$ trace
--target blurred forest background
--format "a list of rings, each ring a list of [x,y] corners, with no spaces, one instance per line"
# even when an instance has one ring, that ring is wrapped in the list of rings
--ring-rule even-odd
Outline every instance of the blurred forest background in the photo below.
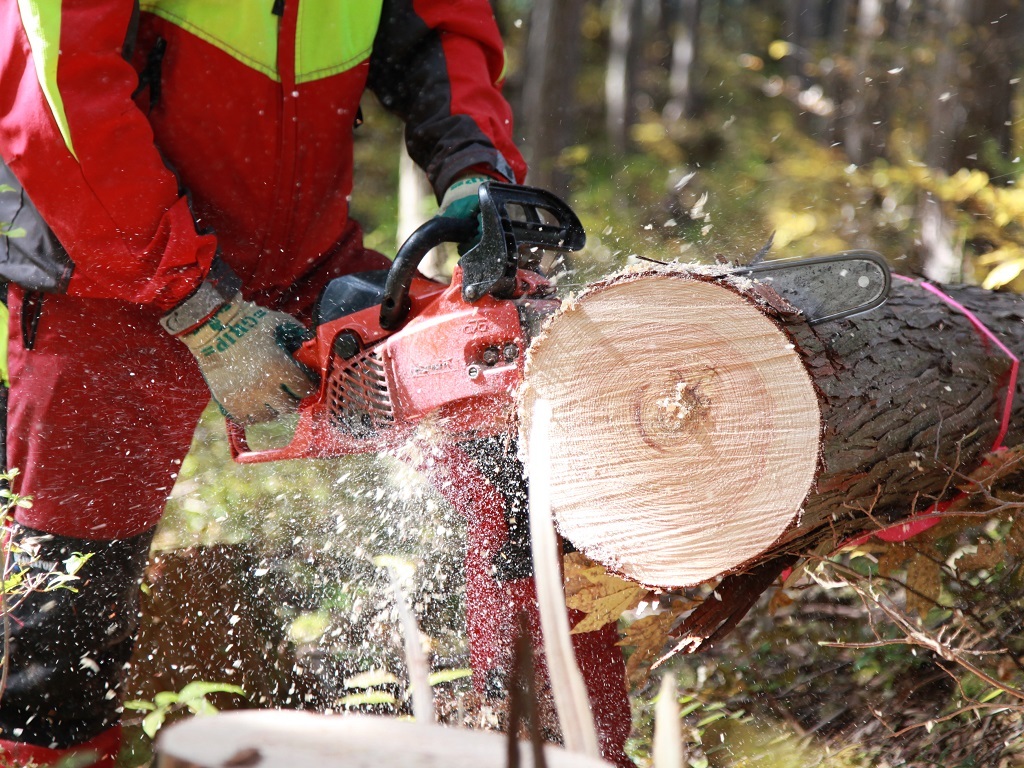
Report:
[[[494,5],[508,45],[507,94],[516,110],[516,132],[532,166],[529,183],[557,191],[574,205],[588,229],[588,248],[558,275],[567,291],[625,265],[634,257],[744,263],[774,236],[771,258],[819,255],[857,247],[881,251],[897,272],[1003,290],[1024,289],[1024,191],[1016,187],[1021,176],[1020,83],[1024,53],[1024,2],[1007,0],[499,0]],[[137,656],[133,695],[147,701],[196,679],[240,684],[252,704],[401,710],[407,684],[388,568],[400,574],[429,644],[441,699],[453,720],[472,710],[461,611],[462,521],[394,456],[244,467],[230,465],[218,416],[211,409],[196,435],[156,543],[160,555],[150,573],[146,609],[151,614]],[[678,674],[690,766],[1024,766],[1024,649],[1019,499],[1008,498],[993,515],[946,523],[905,545],[866,544],[776,590],[719,648],[696,657],[676,657],[650,675],[634,662],[635,758],[648,759],[652,703],[662,671]],[[357,132],[357,183],[353,206],[372,246],[392,254],[401,233],[437,208],[402,155],[400,125],[367,98],[365,123]],[[658,604],[642,604],[623,618],[623,629],[640,617],[658,615]],[[648,665],[658,650],[625,647]]]

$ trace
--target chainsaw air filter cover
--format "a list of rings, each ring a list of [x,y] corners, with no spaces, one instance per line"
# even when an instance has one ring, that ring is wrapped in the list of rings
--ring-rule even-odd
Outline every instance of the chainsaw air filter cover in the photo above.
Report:
[[[361,439],[371,439],[390,429],[394,423],[394,415],[383,365],[375,348],[370,348],[334,368],[327,383],[326,400],[328,404],[331,424],[344,432]]]

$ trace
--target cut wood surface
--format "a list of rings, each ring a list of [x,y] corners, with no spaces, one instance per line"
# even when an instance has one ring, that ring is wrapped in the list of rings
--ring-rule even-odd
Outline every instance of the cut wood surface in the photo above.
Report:
[[[550,430],[552,508],[561,533],[587,555],[644,584],[665,587],[693,586],[737,567],[771,546],[796,520],[816,474],[821,426],[815,388],[790,338],[745,296],[725,285],[675,272],[622,277],[593,289],[565,309],[530,350],[521,413],[527,434],[535,400],[551,402],[553,417]]]
[[[265,710],[227,713],[188,720],[163,729],[157,743],[157,768],[403,768],[507,768],[507,736],[499,733],[442,727],[382,717],[356,716],[328,716],[296,711]],[[545,761],[552,768],[608,768],[609,764],[595,758],[569,752],[554,746],[545,746]],[[529,744],[520,743],[519,765],[528,768],[534,766]]]
[[[680,586],[730,575],[722,605],[707,604],[697,617],[719,626],[733,609],[743,611],[793,558],[823,551],[957,494],[957,480],[979,466],[1007,424],[1003,445],[1018,445],[1024,438],[1022,381],[1009,390],[1012,358],[992,340],[997,337],[1017,357],[1024,352],[1024,298],[970,287],[946,287],[937,293],[916,281],[896,280],[887,304],[860,317],[809,327],[795,309],[767,287],[698,268],[631,272],[606,280],[567,304],[529,351],[523,402],[543,397],[554,404],[552,492],[558,529],[584,553],[647,585]],[[522,430],[529,436],[529,408],[521,408]],[[978,328],[965,309],[989,330]]]

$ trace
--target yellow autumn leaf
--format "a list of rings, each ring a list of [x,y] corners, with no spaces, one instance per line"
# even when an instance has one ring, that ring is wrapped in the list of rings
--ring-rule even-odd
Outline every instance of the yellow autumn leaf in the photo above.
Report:
[[[566,603],[568,607],[582,612],[587,615],[572,629],[572,635],[596,630],[617,620],[622,613],[634,609],[649,591],[635,583],[607,573],[602,566],[586,559],[578,553],[572,553],[578,557],[567,556],[565,560],[566,590]]]
[[[768,53],[771,58],[775,60],[780,60],[791,53],[793,50],[793,45],[787,41],[776,39],[769,44]]]
[[[792,243],[803,239],[814,233],[818,226],[817,217],[813,213],[802,211],[794,211],[782,209],[777,209],[770,212],[769,218],[775,232],[774,239],[775,247],[780,249]]]
[[[1000,263],[987,274],[983,282],[983,287],[991,290],[1005,285],[1017,278],[1024,269],[1024,258],[1016,258]]]
[[[627,675],[634,684],[641,684],[650,670],[643,669],[661,653],[668,640],[668,634],[677,616],[676,612],[666,612],[644,617],[632,623],[625,631],[622,638],[616,645],[635,648],[627,662]]]

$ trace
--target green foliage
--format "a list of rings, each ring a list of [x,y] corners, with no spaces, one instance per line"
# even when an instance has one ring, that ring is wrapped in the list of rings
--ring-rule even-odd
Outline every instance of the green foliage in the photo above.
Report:
[[[197,681],[188,684],[178,692],[166,691],[158,693],[152,701],[131,700],[124,703],[125,709],[146,713],[142,720],[142,729],[149,738],[153,739],[170,714],[180,711],[186,711],[194,715],[201,716],[214,714],[218,711],[206,697],[217,692],[245,696],[245,692],[238,686],[222,683]]]
[[[357,709],[383,707],[393,710],[397,709],[402,702],[410,699],[411,690],[408,686],[403,691],[399,687],[399,680],[395,675],[384,669],[373,669],[344,679],[344,689],[357,692],[347,694],[339,700],[339,704],[346,709]],[[442,686],[471,678],[472,672],[467,668],[452,668],[433,671],[428,677],[428,682],[431,687]]]

